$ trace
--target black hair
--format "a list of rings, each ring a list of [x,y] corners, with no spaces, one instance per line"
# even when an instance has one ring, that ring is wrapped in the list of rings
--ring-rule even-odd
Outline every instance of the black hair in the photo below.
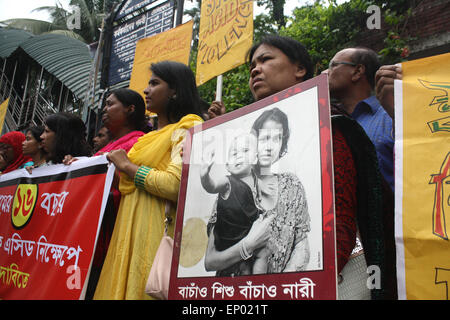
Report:
[[[190,68],[184,64],[173,61],[163,61],[156,63],[152,63],[150,68],[153,74],[165,81],[171,89],[175,90],[175,98],[170,98],[166,110],[168,121],[174,123],[178,122],[182,117],[188,114],[195,114],[202,117],[201,107],[201,103],[194,75]]]
[[[365,65],[365,74],[366,78],[370,85],[373,90],[375,86],[375,75],[377,71],[381,65],[379,58],[376,52],[369,48],[365,47],[356,47],[351,59],[353,63]]]
[[[86,139],[86,127],[83,121],[76,115],[64,112],[60,112],[58,113],[49,115],[45,119],[44,123],[49,129],[55,132],[55,140],[54,149],[49,152],[50,160],[56,163],[61,163],[65,156],[65,155],[80,156],[92,156],[92,150]]]
[[[254,132],[257,137],[259,136],[260,130],[263,126],[266,121],[271,120],[281,124],[283,128],[282,143],[280,150],[279,158],[283,157],[287,152],[287,147],[290,134],[289,124],[287,115],[284,112],[277,108],[274,108],[269,110],[264,111],[255,121],[252,126],[251,131]]]
[[[30,132],[33,137],[36,141],[41,142],[42,140],[40,136],[41,136],[44,131],[44,126],[32,126],[27,129],[26,129],[25,133]]]
[[[127,114],[127,120],[131,127],[137,130],[142,130],[140,131],[148,130],[146,121],[145,112],[146,108],[144,100],[141,95],[137,92],[133,90],[126,88],[119,88],[111,91],[108,95],[108,97],[113,94],[125,107],[132,105],[134,105],[134,111]]]
[[[99,132],[102,128],[105,128],[106,130],[106,135],[107,135],[109,140],[111,140],[112,139],[111,134],[111,133],[107,127],[103,125],[97,130],[96,135],[97,136]]]
[[[257,49],[263,44],[271,46],[276,48],[282,51],[289,59],[293,64],[297,64],[304,67],[306,71],[306,73],[303,80],[307,80],[313,77],[314,70],[312,61],[308,52],[304,46],[298,41],[291,38],[278,35],[268,35],[263,37],[260,41],[252,46],[247,53],[247,59],[248,63],[251,63],[254,54]]]

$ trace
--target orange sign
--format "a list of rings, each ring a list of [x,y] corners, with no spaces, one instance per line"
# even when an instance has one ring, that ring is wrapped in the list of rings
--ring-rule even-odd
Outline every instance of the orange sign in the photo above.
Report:
[[[143,91],[147,87],[151,74],[150,68],[151,64],[161,61],[168,60],[176,61],[188,65],[192,36],[193,24],[193,20],[188,22],[170,30],[138,41],[136,47],[135,54],[129,88],[138,92],[144,97]]]
[[[196,77],[197,85],[201,85],[212,78],[232,69],[244,63],[245,61],[245,56],[253,41],[253,0],[247,0],[217,1],[211,0],[202,0],[197,62]]]
[[[6,100],[1,103],[0,104],[0,132],[2,131],[5,117],[7,109],[9,102],[9,96]]]

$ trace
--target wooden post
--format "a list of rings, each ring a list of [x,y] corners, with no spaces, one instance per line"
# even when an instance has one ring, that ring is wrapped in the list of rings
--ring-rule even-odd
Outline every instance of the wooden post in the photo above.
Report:
[[[216,91],[216,101],[222,101],[222,97],[223,79],[223,75],[219,75],[217,78]]]

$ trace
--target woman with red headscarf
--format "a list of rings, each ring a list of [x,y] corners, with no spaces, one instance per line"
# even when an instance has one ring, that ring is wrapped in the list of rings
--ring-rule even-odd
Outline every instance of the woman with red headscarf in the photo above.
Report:
[[[17,131],[13,131],[7,133],[0,137],[0,154],[3,158],[6,163],[6,166],[2,173],[7,173],[17,169],[24,168],[28,162],[33,160],[29,157],[23,155],[22,150],[22,144],[25,139],[25,135],[21,132]]]

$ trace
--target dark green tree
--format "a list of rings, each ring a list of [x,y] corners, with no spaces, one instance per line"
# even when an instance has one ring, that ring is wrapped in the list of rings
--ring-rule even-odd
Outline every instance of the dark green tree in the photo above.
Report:
[[[282,27],[286,27],[286,18],[284,14],[284,12],[285,0],[257,0],[256,2],[258,6],[263,7],[267,10],[268,10],[268,16],[272,18],[272,21],[274,21],[279,31]]]

